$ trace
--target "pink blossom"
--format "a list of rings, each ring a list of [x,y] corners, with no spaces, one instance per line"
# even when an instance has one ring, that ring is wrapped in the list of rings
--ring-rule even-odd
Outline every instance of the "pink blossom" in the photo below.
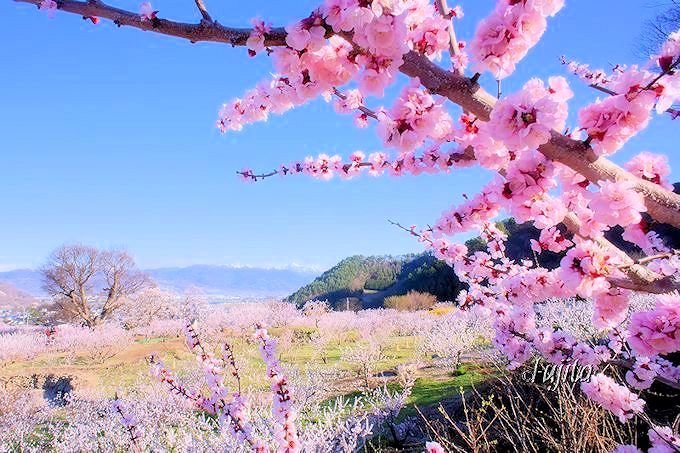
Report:
[[[676,292],[665,295],[658,296],[655,308],[649,311],[640,311],[632,315],[630,324],[628,342],[632,349],[638,354],[646,356],[653,356],[657,354],[667,354],[680,350],[680,295]]]
[[[573,245],[571,241],[565,238],[557,227],[551,227],[546,229],[541,230],[540,236],[538,241],[532,239],[530,242],[532,249],[538,253],[540,253],[544,250],[548,250],[557,253],[565,250]]]
[[[509,148],[515,150],[536,149],[550,139],[551,131],[564,129],[567,116],[566,101],[574,95],[568,87],[564,78],[555,77],[550,79],[549,88],[545,87],[542,81],[533,79],[526,83],[521,91],[511,95],[497,103],[492,112],[489,124],[489,132],[495,139],[503,141]]]
[[[672,190],[672,186],[667,179],[670,174],[670,166],[669,168],[667,157],[663,155],[654,154],[649,152],[642,152],[626,163],[625,167],[628,171],[637,176],[648,181],[658,184],[667,189]]]
[[[420,88],[418,79],[416,79],[404,89],[389,111],[382,111],[377,114],[379,123],[377,131],[386,146],[393,146],[404,152],[411,151],[420,146],[428,139],[436,140],[444,138],[452,129],[452,120],[442,103]]]
[[[631,387],[641,390],[648,389],[652,384],[659,373],[661,366],[653,360],[647,357],[636,357],[632,370],[627,371],[625,375],[626,381]]]
[[[657,426],[652,426],[648,433],[649,440],[652,446],[648,451],[648,453],[676,453],[680,448],[680,437],[668,426],[661,427]]]
[[[616,225],[620,225],[625,226],[633,224],[637,224],[641,221],[641,217],[640,213],[646,211],[643,196],[634,190],[634,185],[632,181],[599,181],[600,190],[592,195],[589,206],[594,212],[598,220],[611,226]]]
[[[625,387],[615,382],[612,378],[601,373],[593,376],[589,382],[585,382],[581,384],[582,391],[592,400],[611,412],[618,417],[620,422],[624,423],[636,414],[642,412],[645,404],[644,400],[640,399]]]
[[[593,325],[598,328],[612,328],[621,324],[627,318],[630,291],[618,288],[610,288],[608,291],[594,295],[595,308],[593,316]]]
[[[51,19],[55,17],[58,6],[57,2],[53,0],[42,0],[38,6],[40,10],[42,10],[46,11],[49,18]]]
[[[430,442],[426,442],[425,449],[426,450],[422,453],[446,453],[446,452],[442,446],[437,442],[433,441],[428,441]]]
[[[625,227],[622,236],[623,239],[632,243],[638,246],[647,254],[654,254],[668,251],[661,238],[656,232],[649,230],[645,221],[644,220],[637,224],[632,224]]]
[[[609,290],[610,285],[606,278],[615,271],[617,260],[595,243],[591,241],[587,240],[576,244],[576,246],[570,249],[560,263],[560,275],[564,283],[582,297],[589,297]]]
[[[612,96],[585,107],[579,111],[578,116],[580,126],[588,135],[592,141],[593,149],[600,154],[606,155],[614,152],[621,148],[625,142],[647,126],[650,116],[650,112],[654,104],[655,95],[647,91],[637,95],[630,101],[625,94]]]
[[[272,27],[263,21],[259,19],[252,19],[253,28],[249,37],[246,42],[246,45],[249,50],[249,52],[252,56],[261,51],[266,47],[264,45],[265,41],[265,34],[269,32]]]
[[[158,11],[154,10],[150,2],[144,2],[140,4],[140,8],[139,12],[142,22],[147,21],[152,21],[156,19]]]
[[[492,13],[480,22],[471,45],[471,52],[478,64],[479,68],[489,70],[497,79],[502,79],[514,72],[515,66],[539,40],[546,28],[546,16],[555,14],[563,5],[563,1],[559,0],[551,1],[537,0],[522,2],[509,2],[505,0],[500,0]]]
[[[325,30],[323,26],[323,20],[320,15],[315,13],[308,18],[300,22],[295,23],[286,27],[286,44],[297,51],[308,50],[314,51],[318,50],[324,45],[325,35]]]

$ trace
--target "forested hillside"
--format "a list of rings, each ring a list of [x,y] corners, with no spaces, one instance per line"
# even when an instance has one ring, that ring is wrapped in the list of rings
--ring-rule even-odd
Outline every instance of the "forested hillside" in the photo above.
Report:
[[[354,308],[368,308],[382,305],[382,300],[387,296],[405,293],[412,290],[434,294],[440,300],[449,300],[457,294],[462,287],[451,267],[427,254],[396,256],[371,256],[367,257],[359,255],[348,257],[307,285],[287,298],[292,302],[300,304],[312,299],[328,300],[335,306],[341,302],[345,304],[337,308],[345,308],[349,298]]]

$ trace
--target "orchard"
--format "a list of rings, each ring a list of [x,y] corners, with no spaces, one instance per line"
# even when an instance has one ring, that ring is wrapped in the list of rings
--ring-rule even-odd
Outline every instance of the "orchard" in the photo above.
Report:
[[[58,20],[62,14],[75,14],[96,24],[103,21],[195,42],[207,41],[230,46],[255,58],[269,58],[273,70],[256,86],[221,107],[215,126],[225,134],[232,134],[321,97],[332,103],[339,115],[351,115],[357,128],[374,128],[384,148],[373,152],[349,149],[346,156],[320,154],[266,169],[241,169],[236,174],[246,182],[285,184],[273,178],[303,175],[324,179],[453,173],[461,167],[479,166],[495,174],[489,183],[463,203],[448,208],[427,227],[396,225],[449,265],[469,288],[460,294],[456,305],[493,324],[492,344],[503,353],[509,370],[520,368],[538,354],[551,364],[587,364],[597,370],[579,390],[623,423],[635,418],[645,422],[653,452],[680,451],[677,426],[661,426],[649,416],[641,392],[656,384],[669,391],[680,391],[680,372],[676,355],[680,348],[680,252],[667,246],[649,225],[666,224],[680,229],[680,194],[674,192],[666,156],[645,151],[619,167],[610,157],[657,118],[676,119],[680,112],[680,30],[672,34],[643,65],[627,65],[623,61],[604,71],[564,57],[564,73],[543,79],[529,78],[518,92],[504,93],[502,81],[512,75],[564,7],[564,0],[499,0],[466,42],[456,35],[456,25],[465,19],[462,6],[451,7],[443,0],[327,0],[296,22],[280,26],[255,18],[249,28],[229,28],[214,20],[204,0],[195,0],[202,19],[197,23],[183,23],[164,17],[163,10],[146,1],[135,11],[123,10],[99,0],[16,0],[37,6],[38,12]],[[206,352],[191,325],[186,326],[190,349],[196,353],[210,389],[209,398],[184,391],[162,362],[153,363],[153,375],[219,419],[241,443],[254,451],[269,451],[249,425],[242,395],[225,390],[221,381],[230,361]],[[262,326],[255,333],[272,387],[276,451],[293,452],[301,450],[287,379],[279,367],[274,341]],[[592,324],[606,334],[597,342],[584,341],[573,331],[537,323],[536,306],[549,299],[571,299],[593,303]],[[506,257],[506,236],[493,222],[503,213],[541,229],[540,238],[531,242],[536,259],[517,262]],[[576,112],[576,125],[567,123],[573,84],[587,84],[601,96]],[[487,250],[472,252],[452,237],[470,231],[481,234]],[[623,239],[640,249],[634,257],[612,243],[604,234],[613,229],[621,229]],[[542,252],[565,253],[558,268],[550,269],[540,266]],[[136,445],[135,423],[121,403],[116,406]],[[646,308],[632,307],[631,298],[650,293],[653,303]],[[395,85],[400,92],[390,105],[379,105]],[[484,91],[479,82],[495,79],[496,92]],[[427,452],[445,451],[439,443],[429,442]],[[619,445],[617,452],[639,451],[633,445]]]

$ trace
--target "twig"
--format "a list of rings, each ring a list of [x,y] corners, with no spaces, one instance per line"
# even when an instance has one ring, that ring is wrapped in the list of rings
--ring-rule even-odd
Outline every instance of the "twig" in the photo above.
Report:
[[[377,120],[378,118],[377,114],[372,110],[368,108],[363,105],[360,105],[357,109],[367,116],[373,118]],[[333,94],[342,100],[346,100],[347,96],[336,88],[334,86],[333,90]]]
[[[464,75],[464,70],[462,67],[455,65],[456,61],[456,57],[460,52],[452,20],[453,16],[450,9],[447,4],[447,0],[435,0],[436,7],[439,13],[449,22],[447,28],[449,39],[449,52],[451,57],[451,61],[459,75]]]
[[[429,243],[432,244],[433,242],[432,240],[415,231],[415,229],[411,228],[407,228],[398,222],[393,221],[390,219],[386,220],[392,225],[393,225],[409,233],[409,234]]]
[[[212,23],[213,21],[204,4],[203,0],[195,0],[196,5],[205,21]]]
[[[624,269],[632,266],[636,264],[641,265],[653,261],[657,259],[669,258],[676,255],[680,255],[680,250],[677,249],[670,252],[655,254],[657,255],[652,255],[641,258],[632,263],[627,264],[619,267],[620,269]]]

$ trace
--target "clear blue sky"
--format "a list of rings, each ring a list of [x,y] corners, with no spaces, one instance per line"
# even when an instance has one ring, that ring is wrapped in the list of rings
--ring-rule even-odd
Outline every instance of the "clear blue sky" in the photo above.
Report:
[[[266,169],[319,152],[348,154],[357,149],[372,151],[380,148],[373,128],[357,130],[349,116],[339,116],[322,100],[223,137],[213,126],[219,106],[267,76],[272,67],[266,55],[250,60],[244,49],[209,43],[193,44],[177,39],[114,26],[104,20],[97,26],[62,12],[53,21],[29,5],[0,1],[0,17],[5,19],[0,30],[0,148],[0,269],[37,266],[54,247],[66,242],[128,247],[142,267],[206,264],[285,265],[290,263],[326,267],[349,254],[396,254],[421,250],[418,243],[385,222],[389,217],[411,225],[433,222],[446,207],[462,202],[461,194],[476,192],[491,176],[478,169],[467,169],[447,175],[320,182],[302,176],[242,184],[233,172],[244,167]],[[557,59],[561,53],[596,67],[637,61],[636,48],[643,21],[658,12],[641,2],[567,0],[567,7],[550,22],[546,36],[505,83],[506,92],[520,86],[528,77],[565,74]],[[247,25],[250,17],[261,16],[276,24],[286,24],[311,12],[317,3],[308,0],[231,2],[206,0],[215,18],[228,25]],[[670,155],[674,179],[678,179],[678,124],[665,117],[655,117],[653,124],[613,158],[621,163],[645,148]],[[461,40],[471,38],[476,22],[493,8],[492,0],[464,0],[465,18],[457,25]],[[191,21],[199,17],[192,0],[156,0],[153,4],[162,17]],[[598,95],[570,77],[578,99],[571,104],[571,112]],[[136,10],[139,2],[119,1],[114,4]],[[485,74],[485,83],[496,84]]]

